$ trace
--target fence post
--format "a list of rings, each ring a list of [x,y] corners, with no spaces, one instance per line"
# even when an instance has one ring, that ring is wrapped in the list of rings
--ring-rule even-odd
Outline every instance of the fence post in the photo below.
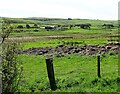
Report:
[[[100,53],[97,57],[98,67],[98,77],[101,77],[100,72]]]
[[[48,76],[50,84],[51,90],[56,90],[57,88],[55,81],[54,72],[53,63],[53,59],[51,58],[47,58],[46,60],[46,64]]]

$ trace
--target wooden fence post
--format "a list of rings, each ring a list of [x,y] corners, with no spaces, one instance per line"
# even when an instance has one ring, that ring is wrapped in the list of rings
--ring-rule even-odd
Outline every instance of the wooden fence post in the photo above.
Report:
[[[100,72],[100,53],[97,57],[98,67],[98,77],[101,77]]]
[[[52,58],[48,58],[47,60],[46,58],[46,63],[48,76],[50,84],[51,90],[56,90],[57,88],[55,81],[54,72],[53,63],[53,59]]]

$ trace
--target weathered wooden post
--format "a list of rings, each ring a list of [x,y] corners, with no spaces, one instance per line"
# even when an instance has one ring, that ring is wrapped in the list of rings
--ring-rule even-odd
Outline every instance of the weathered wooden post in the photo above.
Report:
[[[99,53],[97,57],[98,67],[98,77],[101,77],[100,72],[100,55]]]
[[[53,59],[51,58],[47,58],[46,61],[47,71],[50,84],[51,90],[56,90],[57,88],[55,81],[54,72],[53,63]]]

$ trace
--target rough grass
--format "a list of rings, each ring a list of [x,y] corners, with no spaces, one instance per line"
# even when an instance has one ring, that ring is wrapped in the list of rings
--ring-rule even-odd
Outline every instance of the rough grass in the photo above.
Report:
[[[110,92],[112,93],[117,91],[118,87],[117,83],[120,82],[120,78],[118,78],[118,56],[114,54],[107,54],[102,56],[101,59],[101,76],[103,77],[99,78],[97,76],[97,60],[96,56],[82,56],[78,54],[71,54],[73,55],[68,55],[61,57],[55,57],[54,60],[54,68],[57,87],[57,90],[54,92]],[[34,29],[20,29],[26,32],[17,33],[13,32],[9,38],[13,39],[13,38],[17,41],[18,41],[22,42],[23,48],[24,49],[26,49],[34,47],[43,47],[50,46],[54,47],[59,44],[63,44],[65,42],[79,42],[78,46],[84,45],[87,44],[98,44],[102,45],[102,44],[110,42],[111,40],[116,41],[118,41],[118,38],[111,38],[108,36],[114,35],[118,35],[118,31],[117,28],[109,29],[104,29],[100,26],[105,23],[112,23],[117,26],[118,21],[112,21],[92,20],[79,19],[69,20],[64,19],[58,20],[53,19],[50,21],[41,21],[39,20],[43,18],[32,19],[32,18],[27,19],[9,18],[12,20],[16,20],[17,23],[13,24],[13,26],[18,26],[16,25],[20,24],[24,26],[28,23],[33,27],[33,23],[37,23],[37,24],[42,26],[45,25],[56,25],[60,24],[63,25],[65,24],[88,23],[92,24],[91,30],[80,29],[77,27],[70,29],[72,30],[60,31],[48,31],[41,29],[38,30],[38,32],[35,32]],[[21,82],[19,85],[19,91],[22,92],[39,92],[43,91],[46,92],[48,91],[49,93],[52,92],[50,88],[49,81],[47,75],[46,67],[45,58],[44,56],[26,55],[19,55],[18,59],[19,58],[23,61],[24,73],[24,77],[23,77]],[[64,36],[71,36],[74,38],[58,39],[50,39],[49,36]]]
[[[69,45],[70,45],[70,42],[74,42],[72,43],[78,42],[78,44],[74,44],[72,45],[78,46],[82,46],[88,44],[90,44],[99,45],[97,44],[101,45],[105,44],[109,42],[115,42],[119,39],[117,38],[112,38],[113,41],[111,41],[111,38],[93,38],[89,39],[91,38],[88,39],[84,38],[86,39],[76,38],[69,38],[67,39],[40,39],[42,40],[39,39],[34,41],[24,42],[22,43],[23,47],[23,49],[28,49],[34,47],[34,48],[41,47],[49,47],[47,46],[55,47],[60,44]]]
[[[99,29],[95,30],[94,29],[89,30],[85,30],[76,28],[72,28],[74,29],[63,31],[47,31],[33,32],[35,31],[27,32],[15,33],[11,33],[10,39],[12,39],[22,42],[24,50],[25,49],[26,49],[34,47],[43,47],[50,46],[55,47],[55,46],[64,42],[79,42],[78,46],[88,44],[103,44],[109,42],[110,42],[110,40],[118,41],[118,40],[117,36],[116,38],[112,37],[110,38],[109,36],[113,35],[117,35],[118,31],[114,29],[111,31],[108,29],[102,29],[104,30]],[[63,37],[61,36],[65,36],[66,38],[59,38],[60,37]],[[73,37],[74,38],[67,38],[67,37]],[[58,38],[53,38],[55,37],[59,37]]]
[[[118,56],[116,55],[110,55],[108,54],[101,57],[101,76],[103,77],[99,78],[97,76],[97,57],[95,56],[83,56],[76,54],[72,55],[68,55],[60,58],[61,57],[57,57],[53,59],[54,63],[55,79],[56,77],[57,88],[56,92],[79,92],[116,92],[118,87],[116,82],[120,80],[118,77]],[[23,67],[24,65],[24,77],[19,87],[20,91],[25,92],[37,92],[46,91],[50,92],[51,91],[50,88],[49,81],[47,77],[46,65],[45,61],[45,57],[41,56],[27,55],[20,55],[19,58],[21,58],[24,62]]]
[[[82,29],[74,27],[74,28],[68,30],[62,31],[56,31],[58,30],[52,31],[47,31],[42,29],[38,29],[37,28],[38,32],[35,32],[34,29],[20,29],[26,32],[21,32],[19,33],[15,32],[11,33],[11,36],[39,36],[54,35],[61,35],[76,34],[83,34],[92,35],[90,34],[94,35],[93,34],[99,35],[97,34],[117,34],[118,33],[118,29],[116,28],[112,29],[108,29],[96,28],[97,29],[91,28],[90,30],[86,29]]]

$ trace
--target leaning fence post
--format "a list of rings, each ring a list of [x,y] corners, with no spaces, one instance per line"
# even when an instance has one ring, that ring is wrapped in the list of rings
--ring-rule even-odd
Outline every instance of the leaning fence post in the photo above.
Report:
[[[48,76],[50,84],[51,90],[56,90],[57,88],[55,81],[54,72],[53,63],[53,59],[51,58],[47,58],[46,60],[46,64]]]
[[[100,55],[99,53],[97,57],[98,69],[98,77],[101,77],[100,72]]]

